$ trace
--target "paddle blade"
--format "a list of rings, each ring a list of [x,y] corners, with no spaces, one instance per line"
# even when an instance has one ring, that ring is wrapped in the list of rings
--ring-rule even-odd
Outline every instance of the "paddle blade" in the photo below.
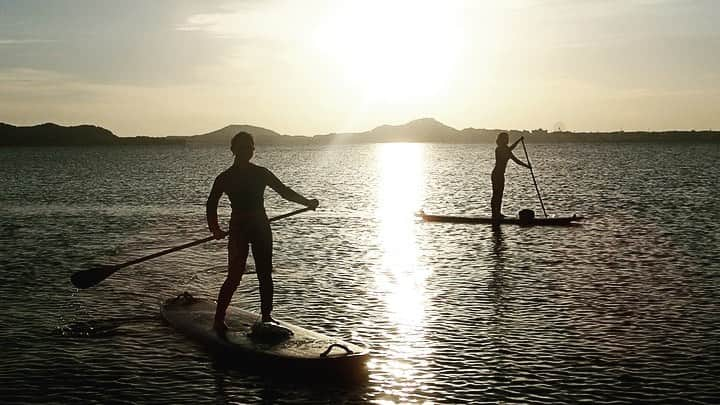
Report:
[[[71,276],[71,281],[74,286],[81,289],[85,289],[96,285],[117,271],[121,267],[115,266],[110,266],[104,265],[92,269],[80,271],[75,273]]]

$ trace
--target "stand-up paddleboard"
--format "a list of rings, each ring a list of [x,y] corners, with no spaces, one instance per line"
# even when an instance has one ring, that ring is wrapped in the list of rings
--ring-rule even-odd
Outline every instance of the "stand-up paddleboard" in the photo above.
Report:
[[[568,217],[560,217],[534,218],[530,220],[522,220],[518,217],[505,217],[498,220],[491,217],[475,216],[458,216],[436,215],[427,214],[421,211],[416,214],[425,221],[430,222],[463,223],[468,224],[510,224],[528,226],[570,226],[583,219],[582,217],[575,215]]]
[[[160,311],[162,316],[173,328],[203,345],[213,352],[225,358],[233,357],[243,364],[251,363],[269,371],[285,374],[291,374],[308,371],[333,373],[354,374],[362,373],[365,369],[370,351],[365,347],[337,339],[281,321],[266,324],[258,323],[259,315],[251,312],[232,307],[228,308],[226,319],[229,329],[224,333],[218,333],[212,329],[216,304],[213,300],[194,297],[187,292],[175,298],[166,300],[161,306]]]

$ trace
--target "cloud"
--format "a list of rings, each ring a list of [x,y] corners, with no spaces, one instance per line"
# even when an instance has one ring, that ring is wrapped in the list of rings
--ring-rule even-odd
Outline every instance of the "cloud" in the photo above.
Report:
[[[66,80],[69,76],[56,72],[45,70],[26,68],[13,68],[0,70],[0,82],[4,85],[21,84],[26,85],[30,84],[35,85],[40,85],[44,86],[50,83],[57,83]]]
[[[244,2],[226,6],[219,11],[208,13],[198,13],[188,16],[183,23],[177,25],[175,30],[186,31],[204,32],[216,37],[227,38],[270,39],[275,40],[292,41],[297,38],[298,34],[308,31],[308,27],[312,27],[312,21],[320,14],[317,10],[327,8],[327,3],[315,1],[302,2],[287,0],[269,2]]]
[[[5,45],[22,45],[27,44],[50,43],[57,42],[56,40],[42,39],[0,39],[0,46]]]
[[[257,101],[258,95],[249,94],[225,83],[180,83],[150,86],[121,83],[99,83],[74,75],[49,70],[9,68],[0,70],[0,121],[23,125],[45,122],[54,122],[66,124],[91,123],[105,127],[120,135],[185,135],[202,132],[225,125],[229,122],[251,122],[269,124],[272,113],[256,119],[259,113],[236,108]]]
[[[63,102],[73,102],[92,98],[93,92],[88,83],[70,75],[54,71],[28,68],[12,68],[0,70],[0,87],[4,89],[0,96],[0,104],[14,104],[44,102],[63,100]]]

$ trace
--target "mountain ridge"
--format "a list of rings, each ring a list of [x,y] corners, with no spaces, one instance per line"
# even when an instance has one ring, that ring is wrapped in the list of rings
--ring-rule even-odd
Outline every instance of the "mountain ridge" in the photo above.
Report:
[[[581,132],[559,131],[551,132],[541,129],[531,130],[515,130],[468,128],[460,130],[447,125],[433,118],[421,118],[397,125],[381,125],[365,132],[332,133],[312,136],[299,136],[285,135],[264,127],[245,124],[232,124],[211,132],[187,136],[150,137],[146,136],[118,137],[107,129],[91,124],[67,126],[50,123],[27,126],[16,126],[0,122],[0,147],[17,146],[69,146],[174,144],[179,145],[228,145],[232,136],[241,131],[252,133],[257,145],[332,145],[397,142],[446,143],[464,144],[479,143],[494,143],[497,133],[508,132],[513,139],[523,135],[528,142],[562,143],[575,142],[720,142],[720,131],[650,131]]]

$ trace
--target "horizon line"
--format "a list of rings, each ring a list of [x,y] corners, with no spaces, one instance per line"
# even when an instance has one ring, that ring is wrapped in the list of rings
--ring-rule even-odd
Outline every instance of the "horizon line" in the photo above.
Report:
[[[380,124],[366,130],[351,132],[329,132],[310,135],[302,135],[284,134],[267,127],[254,124],[229,124],[216,129],[201,133],[186,135],[148,135],[144,134],[128,135],[118,135],[113,130],[98,124],[88,123],[72,124],[52,122],[48,121],[34,124],[22,125],[13,124],[8,122],[0,121],[1,124],[17,127],[33,127],[45,125],[55,125],[63,127],[92,126],[108,130],[115,136],[122,138],[144,137],[155,138],[165,138],[188,137],[205,135],[225,129],[232,126],[249,126],[274,132],[280,136],[312,138],[318,136],[359,134],[372,131],[383,126],[393,126],[397,127],[407,125],[414,122],[424,120],[432,120],[453,130],[460,132],[466,130],[502,131],[513,132],[530,132],[541,130],[551,133],[620,133],[627,132],[631,133],[635,132],[646,133],[681,132],[720,132],[720,129],[709,128],[703,129],[694,128],[688,129],[628,129],[622,128],[614,130],[577,130],[565,129],[559,130],[540,127],[529,129],[518,129],[475,127],[467,127],[462,129],[458,129],[439,120],[431,117],[424,117],[411,120],[401,124]]]

